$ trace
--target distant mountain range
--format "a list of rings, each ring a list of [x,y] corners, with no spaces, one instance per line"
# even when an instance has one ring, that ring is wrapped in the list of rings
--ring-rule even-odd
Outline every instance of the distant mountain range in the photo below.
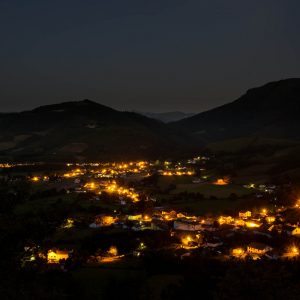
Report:
[[[238,99],[230,103],[211,110],[189,117],[183,113],[177,112],[157,114],[146,114],[147,116],[132,112],[122,112],[89,100],[43,106],[30,111],[18,113],[0,113],[0,160],[4,161],[11,160],[33,161],[49,160],[53,161],[92,160],[119,160],[153,158],[169,158],[196,153],[204,147],[210,147],[219,151],[228,151],[233,148],[246,149],[252,149],[249,145],[263,147],[265,138],[273,145],[280,145],[281,149],[287,145],[284,141],[288,141],[288,146],[297,144],[300,139],[300,79],[289,79],[270,83],[258,88],[251,89]],[[177,122],[165,123],[181,117],[185,117]],[[155,120],[159,118],[164,122]]]
[[[15,113],[0,114],[0,160],[42,160],[61,161],[84,160],[118,160],[152,158],[171,157],[189,149],[191,142],[188,137],[175,131],[159,121],[131,112],[121,112],[89,100],[75,102],[69,102],[53,105],[43,106],[30,111]]]
[[[280,81],[269,83],[261,87],[248,90],[245,95],[233,102],[179,121],[171,124],[174,129],[184,131],[190,134],[196,139],[205,143],[249,136],[275,138],[300,139],[300,79],[288,79]]]
[[[150,112],[137,112],[139,113],[150,118],[152,118],[161,121],[165,123],[174,122],[190,117],[194,116],[196,114],[194,113],[186,113],[178,111],[173,111],[175,112],[156,113]]]

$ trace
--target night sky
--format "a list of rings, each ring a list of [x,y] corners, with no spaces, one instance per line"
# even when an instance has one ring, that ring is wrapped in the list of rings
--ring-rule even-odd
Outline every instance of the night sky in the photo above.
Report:
[[[184,0],[57,0],[0,0],[0,111],[18,111],[46,104],[83,99],[87,98],[117,109],[160,112],[179,110],[189,112],[199,112],[236,99],[249,88],[261,85],[271,81],[292,77],[300,77],[300,0]]]

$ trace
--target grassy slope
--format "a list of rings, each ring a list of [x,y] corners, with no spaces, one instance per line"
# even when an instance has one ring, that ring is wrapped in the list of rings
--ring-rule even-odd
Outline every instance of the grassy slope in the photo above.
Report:
[[[300,177],[300,142],[291,140],[259,138],[251,138],[248,137],[244,138],[234,139],[210,144],[206,147],[214,152],[220,160],[232,165],[237,175],[236,182],[264,182],[269,180],[273,177],[282,177],[288,175],[296,179]]]
[[[250,194],[252,191],[241,186],[232,184],[221,186],[216,185],[207,183],[202,184],[202,183],[198,184],[179,184],[173,192],[172,190],[172,194],[177,194],[183,192],[198,193],[203,194],[205,198],[209,198],[210,196],[214,196],[217,198],[227,198],[231,195],[230,194],[234,193],[238,196],[244,196]]]
[[[188,150],[189,146],[187,137],[176,132],[167,125],[152,119],[133,113],[117,111],[90,101],[79,101],[81,102],[64,103],[56,105],[43,107],[27,112],[0,115],[0,157],[3,161],[8,159],[29,160],[67,161],[72,160],[114,160],[139,159],[153,157],[168,156],[172,154],[180,153],[183,149]]]

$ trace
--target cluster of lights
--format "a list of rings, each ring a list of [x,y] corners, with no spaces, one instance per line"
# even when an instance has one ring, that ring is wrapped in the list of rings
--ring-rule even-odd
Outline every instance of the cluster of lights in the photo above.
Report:
[[[42,180],[44,181],[48,181],[49,179],[49,177],[47,176],[41,176],[43,177],[38,176],[34,176],[29,179],[34,182],[38,182]]]
[[[300,200],[299,198],[296,202],[295,206],[296,208],[300,208]]]
[[[62,226],[62,228],[67,229],[74,227],[74,220],[70,218],[68,218]]]
[[[150,216],[146,215],[143,216],[143,221],[147,222],[151,222],[152,220],[152,218]]]
[[[236,257],[241,257],[245,252],[246,251],[242,248],[236,248],[232,250],[232,255]]]
[[[164,176],[190,176],[194,175],[194,172],[190,171],[165,171],[161,174]]]
[[[95,190],[98,186],[93,182],[89,182],[85,184],[84,187],[85,188],[89,190]]]
[[[33,166],[37,164],[33,163],[0,163],[0,168],[9,168],[16,167],[29,166]]]
[[[230,224],[234,222],[234,220],[231,216],[225,217],[226,216],[221,216],[221,218],[220,216],[218,220],[219,224],[223,225],[221,224]]]
[[[261,215],[266,216],[267,216],[268,212],[267,209],[262,209],[261,214]]]
[[[120,175],[130,173],[138,173],[142,171],[147,167],[148,163],[149,162],[141,161],[139,162],[119,163],[120,164],[116,163],[109,164],[104,165],[102,169],[94,170],[90,171],[93,173],[97,174],[98,177],[112,177],[115,175]]]
[[[0,168],[12,168],[14,165],[6,163],[1,163],[0,166]]]
[[[137,193],[132,189],[130,189],[123,187],[118,186],[116,182],[114,182],[106,186],[106,192],[111,193],[115,193],[121,196],[124,196],[131,199],[134,202],[138,202],[139,200],[139,194]]]
[[[84,171],[78,168],[70,172],[64,174],[63,177],[68,178],[78,177],[78,176],[86,174],[84,172]]]
[[[268,223],[273,223],[275,221],[275,217],[273,216],[268,216],[266,219]]]
[[[254,222],[250,221],[245,223],[248,228],[256,228],[260,227],[260,225]]]
[[[190,235],[183,237],[181,240],[181,241],[184,246],[188,246],[189,244],[192,240],[191,236]]]
[[[224,185],[228,185],[229,184],[229,180],[225,178],[222,178],[218,179],[212,184],[221,186]]]
[[[295,255],[299,255],[299,249],[297,247],[293,246],[291,250],[292,254]]]
[[[198,245],[194,243],[197,241],[198,235],[195,237],[190,236],[192,235],[186,235],[181,238],[181,247],[185,249],[193,249],[198,248]]]

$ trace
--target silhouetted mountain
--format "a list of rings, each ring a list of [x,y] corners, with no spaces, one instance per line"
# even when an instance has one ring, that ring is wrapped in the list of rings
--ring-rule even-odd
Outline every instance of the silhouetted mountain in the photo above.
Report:
[[[174,129],[188,133],[211,151],[217,155],[218,159],[237,176],[235,180],[240,178],[241,182],[266,180],[268,177],[272,182],[275,177],[283,179],[292,178],[300,178],[300,79],[289,79],[270,83],[258,88],[251,89],[244,95],[235,101],[217,108],[171,124]]]
[[[298,141],[300,137],[300,121],[299,117],[300,109],[300,79],[289,79],[271,83],[261,87],[250,90],[236,101],[180,121],[168,124],[131,112],[121,112],[100,104],[88,100],[44,106],[26,112],[0,114],[0,160],[49,160],[53,161],[90,160],[119,160],[167,157],[173,157],[182,154],[187,155],[195,149],[194,145],[215,145],[210,149],[228,150],[234,146],[242,151],[264,148],[264,139],[269,139],[268,144],[270,149],[270,137],[272,141],[272,147],[278,149],[279,145],[282,150],[285,146],[285,141],[291,140]]]
[[[180,152],[186,146],[187,140],[185,136],[178,135],[166,125],[160,122],[132,112],[121,112],[88,100],[76,102],[68,102],[59,104],[43,106],[30,111],[16,113],[0,114],[0,159],[5,160],[9,159],[22,160],[50,160],[54,161],[89,160],[105,160],[136,159],[156,157],[168,157]]]
[[[192,113],[186,113],[178,111],[173,111],[175,112],[156,113],[150,112],[137,112],[139,113],[150,118],[156,119],[165,123],[174,122],[190,117],[196,114]]]
[[[224,105],[209,111],[198,114],[194,116],[171,124],[174,129],[181,130],[190,133],[199,140],[206,142],[217,141],[252,136],[259,137],[295,139],[300,139],[300,120],[299,116],[300,110],[300,79],[289,79],[270,83],[258,88],[251,89],[244,95],[234,102]]]

